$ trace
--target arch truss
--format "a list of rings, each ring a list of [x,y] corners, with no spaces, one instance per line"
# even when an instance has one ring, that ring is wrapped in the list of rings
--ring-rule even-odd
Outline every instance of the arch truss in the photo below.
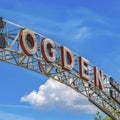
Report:
[[[54,52],[49,53],[50,57],[46,59],[43,53],[47,51],[41,51],[41,41],[47,37],[33,31],[32,30],[32,34],[29,30],[24,33],[20,32],[25,29],[25,28],[16,24],[6,20],[2,20],[2,17],[0,20],[0,60],[9,63],[26,68],[27,69],[40,73],[46,76],[54,79],[70,87],[81,94],[82,94],[87,97],[90,102],[91,102],[104,112],[109,116],[115,120],[120,120],[120,105],[119,100],[120,102],[120,95],[118,101],[111,96],[111,90],[115,88],[110,83],[110,77],[104,74],[102,78],[103,83],[104,87],[104,90],[100,89],[100,85],[99,87],[95,85],[94,80],[95,75],[94,74],[94,67],[90,62],[87,66],[89,70],[89,79],[91,80],[85,80],[80,77],[79,66],[79,62],[78,55],[72,52],[73,53],[74,61],[74,67],[71,65],[71,66],[65,66],[62,65],[61,50],[61,45],[55,42],[54,43],[54,48],[56,56],[56,58],[53,58],[53,54]],[[30,43],[31,44],[27,46],[33,50],[31,51],[25,46],[28,42],[24,43],[25,38],[21,38],[21,35],[22,34],[27,34],[28,40],[31,39]],[[68,52],[67,54],[68,58],[72,60],[67,62],[69,63],[73,60],[69,57],[71,57]],[[53,48],[52,43],[46,47],[48,47],[49,50],[49,47]],[[34,38],[36,41],[36,43],[34,43]],[[72,66],[73,68],[74,69],[70,69],[70,68]],[[21,39],[23,40],[21,43],[20,41]],[[33,49],[35,47],[37,50]],[[24,50],[28,50],[27,52]]]

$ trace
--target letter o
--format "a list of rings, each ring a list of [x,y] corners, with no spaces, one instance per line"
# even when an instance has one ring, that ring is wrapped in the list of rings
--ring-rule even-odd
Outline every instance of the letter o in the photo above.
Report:
[[[28,29],[23,29],[22,31],[21,29],[20,36],[20,44],[22,49],[27,56],[30,56],[36,53],[37,49],[37,45],[34,33],[30,30]]]

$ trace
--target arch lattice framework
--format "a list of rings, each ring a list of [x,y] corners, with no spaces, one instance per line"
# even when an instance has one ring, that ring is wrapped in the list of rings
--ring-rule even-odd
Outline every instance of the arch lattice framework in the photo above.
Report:
[[[3,20],[4,26],[3,28],[0,28],[0,36],[4,36],[6,43],[6,47],[0,49],[0,60],[2,61],[16,65],[42,74],[46,76],[54,79],[70,87],[80,94],[82,94],[87,97],[90,102],[91,102],[104,112],[109,116],[115,120],[120,120],[120,104],[118,104],[115,100],[110,97],[110,93],[109,90],[111,87],[109,83],[109,76],[108,78],[106,74],[104,77],[104,82],[105,92],[102,91],[93,84],[93,76],[94,78],[93,71],[93,65],[91,64],[89,64],[90,77],[90,81],[88,82],[84,80],[80,79],[79,72],[77,67],[79,66],[78,63],[78,55],[74,53],[75,63],[75,64],[74,68],[70,71],[63,70],[61,66],[60,48],[60,44],[56,43],[55,44],[55,49],[57,52],[57,58],[55,62],[51,63],[47,63],[44,58],[41,52],[40,44],[42,39],[46,37],[38,33],[34,32],[36,38],[37,44],[37,51],[33,56],[29,56],[25,55],[21,48],[19,41],[20,40],[19,35],[20,32],[24,27],[18,25],[9,21],[5,20]]]

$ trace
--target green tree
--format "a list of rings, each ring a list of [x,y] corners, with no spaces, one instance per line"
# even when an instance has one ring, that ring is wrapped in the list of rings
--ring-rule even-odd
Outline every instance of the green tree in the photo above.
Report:
[[[98,111],[95,116],[94,120],[103,120],[105,119],[101,116],[99,111]]]
[[[94,120],[113,120],[113,119],[107,116],[106,117],[102,117],[99,111],[98,111],[95,116]]]
[[[105,120],[113,120],[113,119],[107,116],[106,115]]]

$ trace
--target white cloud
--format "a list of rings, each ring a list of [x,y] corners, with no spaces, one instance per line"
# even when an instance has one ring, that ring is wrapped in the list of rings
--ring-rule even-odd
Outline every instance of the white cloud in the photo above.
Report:
[[[38,91],[33,91],[29,94],[22,97],[21,100],[23,102],[28,102],[35,107],[39,109],[50,109],[55,108],[59,109],[72,111],[86,113],[94,113],[96,112],[96,108],[92,105],[89,102],[85,97],[76,92],[72,89],[71,88],[64,85],[58,82],[51,79],[49,79],[45,84],[40,86]]]
[[[87,39],[90,35],[89,29],[86,27],[82,27],[77,31],[79,32],[75,35],[75,39],[78,40],[89,40]]]

